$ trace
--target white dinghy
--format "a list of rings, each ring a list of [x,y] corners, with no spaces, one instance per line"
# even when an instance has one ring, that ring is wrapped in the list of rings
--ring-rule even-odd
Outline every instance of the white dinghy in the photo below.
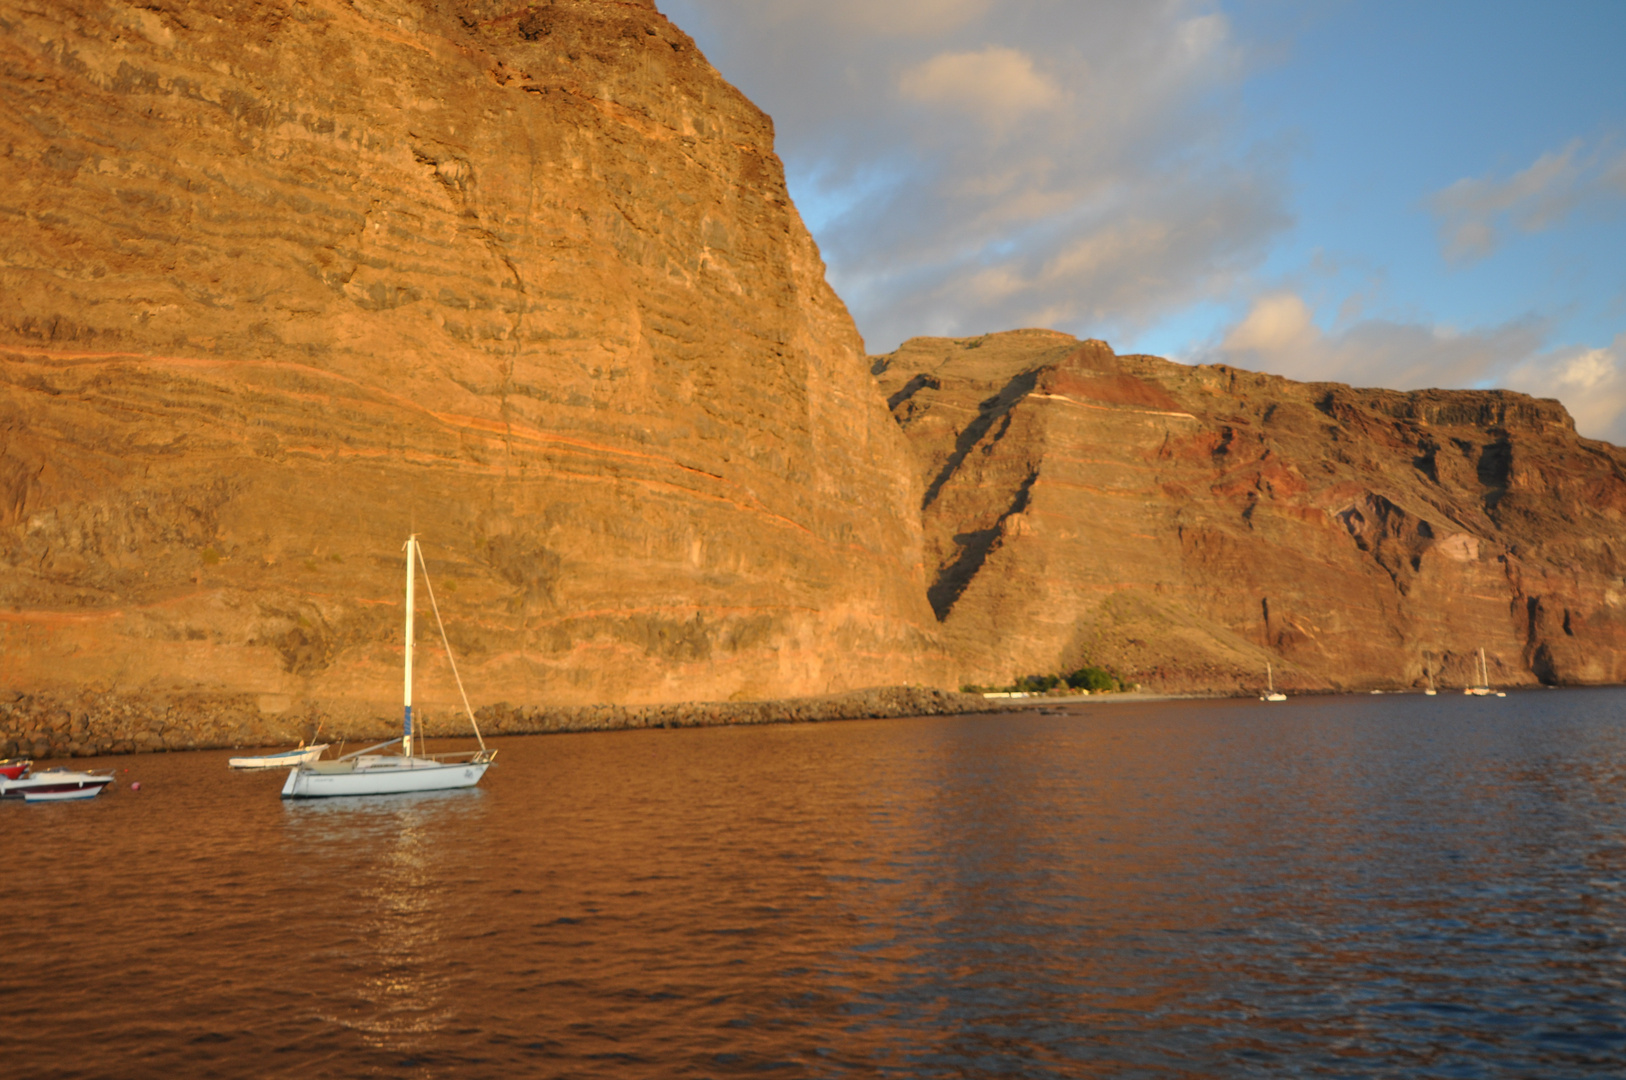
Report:
[[[284,768],[315,761],[320,758],[330,744],[315,744],[266,755],[236,757],[228,759],[228,766],[235,771],[248,771]]]
[[[403,735],[343,756],[333,761],[312,761],[296,765],[290,771],[281,793],[283,798],[309,798],[414,793],[476,786],[494,760],[496,751],[486,747],[464,691],[438,611],[428,573],[415,536],[406,541],[407,552]],[[456,753],[413,755],[412,676],[414,633],[414,586],[416,573],[421,567],[440,633],[467,714],[481,749]],[[375,753],[397,743],[401,744],[401,754]]]

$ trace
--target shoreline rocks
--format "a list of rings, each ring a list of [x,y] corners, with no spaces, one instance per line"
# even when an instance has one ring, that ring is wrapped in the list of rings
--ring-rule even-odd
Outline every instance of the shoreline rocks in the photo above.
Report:
[[[323,714],[265,716],[252,696],[161,698],[88,691],[78,696],[15,693],[0,697],[0,757],[27,756],[42,760],[170,751],[285,746],[311,736]],[[474,712],[487,736],[786,723],[1003,712],[1011,708],[974,695],[926,687],[898,686],[871,688],[830,695],[761,701],[571,706],[488,704]],[[323,737],[353,741],[389,737],[398,730],[399,718],[376,717],[324,727]],[[430,737],[443,737],[452,717],[428,717]]]

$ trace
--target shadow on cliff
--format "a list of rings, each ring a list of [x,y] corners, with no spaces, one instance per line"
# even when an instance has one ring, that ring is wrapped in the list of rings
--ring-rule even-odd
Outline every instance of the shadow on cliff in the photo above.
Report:
[[[990,442],[990,446],[1000,440],[1009,428],[1011,408],[1033,390],[1041,373],[1039,368],[1016,375],[994,396],[979,404],[979,416],[964,428],[957,437],[954,451],[927,488],[922,501],[922,510],[928,509],[936,499],[944,486],[954,475],[970,453],[990,431],[996,422],[1004,421]],[[1021,498],[1025,501],[1026,489],[1024,485]]]
[[[939,622],[946,619],[957,601],[982,567],[1004,533],[1007,518],[1024,511],[1028,505],[1031,489],[1038,476],[1037,470],[1028,474],[1005,511],[991,527],[955,535],[954,540],[961,550],[955,561],[942,569],[928,591],[928,599]]]

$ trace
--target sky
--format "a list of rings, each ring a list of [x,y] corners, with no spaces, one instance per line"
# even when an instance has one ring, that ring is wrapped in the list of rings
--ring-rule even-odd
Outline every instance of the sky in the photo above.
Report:
[[[1583,434],[1626,445],[1626,2],[1425,3],[1180,0],[656,0],[724,75],[772,117],[791,193],[872,353],[886,352],[913,335],[967,336],[1022,327],[1051,328],[1186,362],[1222,362],[1302,379],[1402,388],[1507,387],[1563,400]]]

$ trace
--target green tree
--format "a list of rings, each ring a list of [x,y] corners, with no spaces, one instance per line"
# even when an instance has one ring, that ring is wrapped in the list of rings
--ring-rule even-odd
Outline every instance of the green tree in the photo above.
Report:
[[[1087,690],[1091,692],[1109,691],[1117,688],[1117,680],[1105,669],[1095,666],[1086,666],[1078,669],[1066,676],[1067,685],[1075,689]]]

